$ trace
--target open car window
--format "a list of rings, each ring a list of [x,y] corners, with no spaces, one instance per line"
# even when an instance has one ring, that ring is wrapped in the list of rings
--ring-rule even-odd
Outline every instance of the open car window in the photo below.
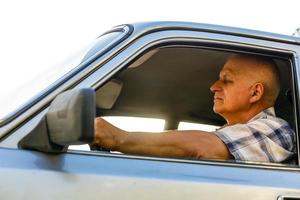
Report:
[[[145,131],[153,126],[149,123],[144,124],[134,119],[141,118],[148,119],[153,118],[162,120],[164,125],[163,130],[195,130],[214,131],[226,123],[224,119],[213,112],[213,94],[209,88],[218,78],[221,69],[229,56],[237,52],[227,49],[200,47],[192,45],[173,45],[162,46],[146,51],[138,56],[124,69],[96,90],[96,94],[97,116],[105,117],[112,119],[117,116],[127,116],[132,118],[124,119],[126,125],[131,124],[128,130],[139,131]],[[293,99],[291,91],[294,90],[293,85],[291,62],[285,57],[263,54],[270,57],[271,56],[278,66],[281,76],[281,92],[275,106],[276,114],[290,123],[291,127],[295,127],[295,116],[293,104]],[[116,121],[112,123],[118,127],[126,130],[121,121]]]

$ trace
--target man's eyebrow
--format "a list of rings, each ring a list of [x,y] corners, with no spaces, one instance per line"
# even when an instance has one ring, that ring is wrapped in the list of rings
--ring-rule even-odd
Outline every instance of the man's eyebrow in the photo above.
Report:
[[[222,71],[219,75],[220,77],[224,77],[229,78],[227,77],[232,77],[233,73],[232,74],[231,70],[226,70]]]

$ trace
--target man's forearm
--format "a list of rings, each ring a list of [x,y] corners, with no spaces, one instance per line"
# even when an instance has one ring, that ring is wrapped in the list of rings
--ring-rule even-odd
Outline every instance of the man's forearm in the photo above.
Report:
[[[121,152],[133,154],[146,155],[158,156],[169,157],[183,157],[189,154],[186,150],[179,146],[179,142],[177,137],[172,137],[173,133],[147,133],[135,132],[131,132],[125,134],[121,137],[117,146],[116,145],[116,150]]]
[[[203,157],[202,153],[203,147],[204,149],[205,137],[202,136],[209,133],[198,131],[168,131],[170,132],[158,133],[130,132],[127,132],[120,137],[118,143],[117,141],[116,150],[125,153],[134,154],[155,156],[164,157],[170,157],[193,158],[198,158]],[[207,145],[209,142],[207,140]],[[200,142],[202,145],[200,146]]]
[[[192,158],[229,158],[230,154],[224,143],[214,134],[202,131],[171,131],[159,133],[137,132],[127,132],[112,125],[101,118],[96,118],[95,123],[95,139],[94,143],[99,145],[103,148],[109,150],[132,154],[150,156],[169,157]]]

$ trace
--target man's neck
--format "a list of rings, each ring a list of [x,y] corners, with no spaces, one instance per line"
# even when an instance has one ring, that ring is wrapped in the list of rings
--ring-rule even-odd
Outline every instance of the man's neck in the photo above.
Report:
[[[255,106],[253,107],[252,107],[248,110],[239,113],[235,113],[225,116],[224,117],[227,122],[228,127],[229,126],[237,124],[244,124],[251,120],[251,119],[264,110],[272,106]]]

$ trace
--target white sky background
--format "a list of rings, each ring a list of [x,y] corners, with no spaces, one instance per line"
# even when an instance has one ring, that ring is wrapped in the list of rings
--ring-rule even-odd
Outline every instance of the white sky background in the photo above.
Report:
[[[165,20],[178,21],[186,21],[215,24],[247,28],[290,35],[300,26],[300,0],[270,1],[272,0],[250,0],[246,1],[238,0],[189,0],[181,1],[175,0],[169,1],[165,0],[137,1],[129,0],[125,1],[119,0],[109,0],[105,1],[97,0],[41,0],[9,0],[0,2],[0,71],[1,75],[0,80],[0,99],[4,98],[7,93],[35,76],[36,72],[55,64],[67,58],[70,54],[112,27],[120,24],[143,21],[161,21]]]

